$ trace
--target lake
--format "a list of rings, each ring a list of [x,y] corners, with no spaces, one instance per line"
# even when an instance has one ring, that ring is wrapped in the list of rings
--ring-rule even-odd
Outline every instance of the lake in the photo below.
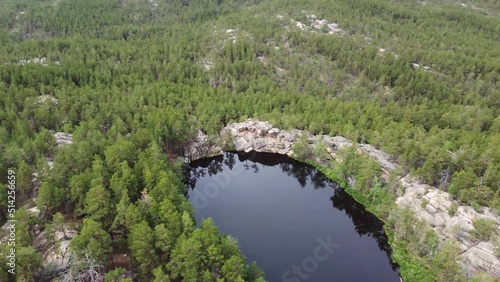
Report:
[[[186,182],[190,188],[187,195],[196,211],[196,220],[199,225],[204,218],[212,217],[219,230],[236,238],[243,253],[249,262],[256,261],[265,272],[265,280],[273,282],[325,281],[374,282],[399,282],[398,266],[391,263],[390,256],[391,250],[383,229],[383,223],[350,196],[338,185],[313,167],[282,155],[250,152],[252,153],[226,153],[222,156],[192,162],[186,172]]]

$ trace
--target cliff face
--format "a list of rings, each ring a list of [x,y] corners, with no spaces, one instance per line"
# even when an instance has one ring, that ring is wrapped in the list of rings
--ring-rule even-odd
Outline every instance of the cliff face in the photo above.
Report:
[[[397,199],[396,204],[402,208],[408,208],[413,211],[419,219],[428,223],[442,241],[451,240],[456,240],[462,251],[463,265],[469,275],[480,272],[489,274],[496,278],[500,278],[500,260],[495,254],[493,242],[489,241],[472,241],[472,233],[474,229],[472,223],[476,219],[483,218],[492,220],[499,224],[500,217],[488,208],[482,208],[480,213],[469,206],[459,206],[457,202],[451,199],[449,194],[437,188],[422,183],[417,179],[408,175],[399,179],[399,183],[404,190],[404,194]],[[287,131],[273,127],[269,122],[249,120],[244,122],[230,124],[221,130],[218,139],[212,140],[200,131],[196,139],[184,148],[187,161],[223,154],[224,144],[234,150],[248,152],[253,151],[293,155],[293,145],[298,138],[305,134],[311,147],[321,139],[327,147],[328,159],[337,159],[336,151],[340,148],[354,145],[351,141],[343,137],[338,136],[314,135],[306,131],[296,130]],[[382,170],[387,173],[396,169],[400,166],[391,160],[390,156],[370,145],[364,144],[357,144],[358,150],[370,156],[380,164]],[[448,212],[453,203],[459,207],[452,217]],[[322,164],[326,161],[313,156],[312,161]]]

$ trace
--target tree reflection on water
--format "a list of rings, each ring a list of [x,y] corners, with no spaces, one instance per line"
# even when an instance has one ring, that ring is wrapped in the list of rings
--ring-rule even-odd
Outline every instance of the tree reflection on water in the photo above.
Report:
[[[285,155],[252,152],[248,153],[240,152],[228,152],[223,155],[215,157],[195,161],[185,167],[185,182],[188,187],[192,189],[196,187],[197,180],[207,175],[212,176],[223,172],[224,166],[232,170],[234,169],[237,156],[239,161],[244,163],[243,166],[245,170],[251,170],[255,173],[259,173],[259,166],[278,166],[284,173],[298,181],[304,189],[309,182],[316,189],[333,188],[334,194],[330,199],[334,208],[344,212],[354,223],[356,232],[361,236],[368,236],[374,238],[377,242],[380,249],[386,253],[394,271],[399,267],[391,262],[390,256],[392,251],[388,242],[388,238],[383,229],[383,222],[370,212],[365,209],[363,205],[359,203],[338,184],[330,179],[324,174],[312,166],[295,160]]]

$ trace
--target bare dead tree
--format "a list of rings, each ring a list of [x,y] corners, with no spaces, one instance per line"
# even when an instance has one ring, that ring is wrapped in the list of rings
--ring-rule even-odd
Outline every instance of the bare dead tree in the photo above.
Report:
[[[92,258],[89,255],[87,251],[83,251],[81,257],[72,256],[70,266],[63,275],[63,282],[104,282],[104,277],[101,271],[103,266],[98,263]]]
[[[450,169],[448,166],[446,169],[442,171],[440,175],[440,179],[438,180],[438,184],[439,188],[445,191],[447,191],[447,188],[449,184],[450,178]]]

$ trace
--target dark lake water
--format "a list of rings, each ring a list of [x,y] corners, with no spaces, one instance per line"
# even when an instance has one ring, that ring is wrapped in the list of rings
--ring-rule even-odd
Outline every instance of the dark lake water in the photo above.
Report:
[[[325,175],[310,166],[281,155],[251,152],[247,154],[243,153],[227,153],[223,156],[192,162],[186,180],[190,188],[187,196],[196,210],[196,217],[198,224],[205,218],[212,217],[219,230],[236,238],[243,253],[249,262],[256,261],[265,272],[265,280],[273,282],[325,281],[374,282],[400,282],[397,267],[390,262],[390,249],[383,228],[383,223],[358,203],[337,184],[327,179]]]

